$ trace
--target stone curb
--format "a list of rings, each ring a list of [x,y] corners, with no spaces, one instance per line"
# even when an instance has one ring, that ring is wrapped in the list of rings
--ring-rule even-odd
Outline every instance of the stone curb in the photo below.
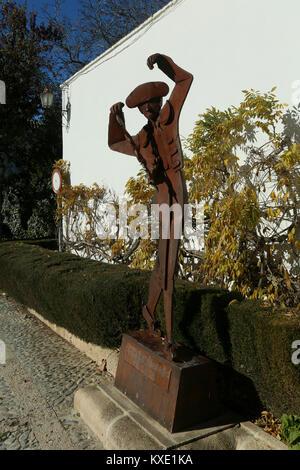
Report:
[[[287,446],[262,430],[257,426],[249,422],[241,422],[238,416],[229,412],[192,430],[178,433],[170,433],[145,413],[111,384],[98,386],[93,386],[76,390],[74,401],[74,406],[87,426],[96,434],[103,444],[105,449],[112,450],[169,450],[173,449],[192,450],[289,450]]]
[[[263,443],[265,447],[268,447],[273,450],[290,450],[287,445],[272,436],[256,425],[251,422],[247,421],[248,422],[241,422],[240,427],[241,431],[244,431],[247,435],[249,440],[255,440]]]
[[[144,432],[141,428],[131,421],[129,413],[127,413],[115,404],[106,394],[102,393],[95,387],[89,387],[85,389],[80,389],[75,393],[74,402],[74,407],[80,414],[81,418],[85,422],[101,441],[106,449],[113,450],[158,449],[162,449],[159,443],[148,434]]]

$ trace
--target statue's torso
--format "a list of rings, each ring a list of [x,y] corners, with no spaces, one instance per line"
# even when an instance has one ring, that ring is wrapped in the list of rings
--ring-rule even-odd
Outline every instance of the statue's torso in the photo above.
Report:
[[[177,119],[174,118],[174,112],[171,104],[168,100],[162,109],[156,122],[153,126],[148,123],[139,133],[139,151],[144,160],[148,170],[151,175],[154,175],[154,179],[158,178],[160,173],[180,170],[183,166],[182,152],[181,145],[178,133],[178,124]]]

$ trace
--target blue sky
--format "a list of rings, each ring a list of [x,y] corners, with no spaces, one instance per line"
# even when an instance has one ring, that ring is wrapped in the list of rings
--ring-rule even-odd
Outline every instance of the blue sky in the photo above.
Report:
[[[72,20],[76,20],[78,13],[79,4],[79,0],[64,0],[62,7],[62,12],[64,16],[66,16]],[[34,10],[38,13],[38,19],[43,20],[43,9],[46,4],[50,6],[54,4],[52,0],[27,0],[28,9],[29,11]],[[17,0],[17,3],[23,4],[25,0]]]

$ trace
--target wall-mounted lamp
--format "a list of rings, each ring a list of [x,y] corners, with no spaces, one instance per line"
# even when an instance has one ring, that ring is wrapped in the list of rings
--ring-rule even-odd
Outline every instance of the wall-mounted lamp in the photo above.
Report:
[[[54,96],[52,92],[47,88],[45,88],[43,92],[40,95],[41,103],[43,108],[50,108],[53,104]]]
[[[40,95],[41,103],[43,108],[51,108],[53,104],[54,98],[54,94],[47,88],[45,88],[43,92]],[[63,104],[62,115],[65,118],[67,123],[66,126],[69,127],[70,120],[71,116],[71,104],[68,96],[67,101],[67,102],[64,106]]]

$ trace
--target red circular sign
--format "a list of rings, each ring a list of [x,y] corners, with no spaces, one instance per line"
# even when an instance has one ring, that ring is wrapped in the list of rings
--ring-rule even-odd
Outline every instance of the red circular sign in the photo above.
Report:
[[[61,171],[58,169],[54,169],[53,173],[52,174],[52,188],[55,193],[58,194],[61,192],[62,187],[62,183],[63,183]]]

